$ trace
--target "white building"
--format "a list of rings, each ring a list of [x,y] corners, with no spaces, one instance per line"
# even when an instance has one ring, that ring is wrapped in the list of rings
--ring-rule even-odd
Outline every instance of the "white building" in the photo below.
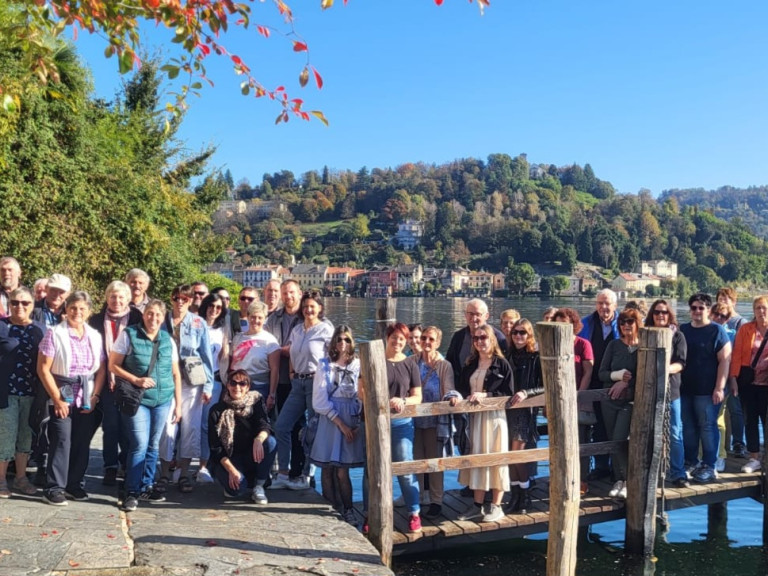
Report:
[[[395,239],[400,246],[406,250],[411,250],[420,244],[423,233],[423,226],[420,221],[408,219],[398,225],[398,231],[395,236]]]

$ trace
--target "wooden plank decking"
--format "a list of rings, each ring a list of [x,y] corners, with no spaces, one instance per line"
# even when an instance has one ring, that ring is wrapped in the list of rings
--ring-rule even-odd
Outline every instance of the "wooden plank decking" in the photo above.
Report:
[[[443,514],[440,518],[429,519],[422,516],[423,531],[419,534],[408,534],[408,518],[404,508],[394,508],[393,554],[397,555],[439,550],[448,547],[480,542],[488,542],[522,537],[531,534],[547,532],[549,517],[549,478],[538,478],[532,492],[532,506],[527,514],[509,514],[498,522],[478,523],[457,520],[457,515],[469,504],[469,499],[461,498],[456,490],[446,491],[443,504]],[[717,481],[707,484],[691,483],[691,488],[679,489],[667,486],[665,490],[665,510],[672,510],[748,497],[760,499],[761,489],[761,479],[759,474],[744,474],[739,471],[745,460],[741,459],[728,459],[726,465],[726,471],[720,474]],[[608,481],[590,482],[590,492],[581,498],[579,525],[589,525],[625,517],[624,501],[607,496],[612,484]],[[656,495],[661,500],[661,488]],[[657,509],[662,509],[660,500]]]

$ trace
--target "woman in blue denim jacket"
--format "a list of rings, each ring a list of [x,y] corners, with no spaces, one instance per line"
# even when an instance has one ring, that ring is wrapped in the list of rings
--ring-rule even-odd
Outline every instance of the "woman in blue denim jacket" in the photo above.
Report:
[[[172,307],[163,328],[171,334],[179,349],[180,365],[182,375],[181,418],[178,423],[168,421],[160,445],[160,457],[162,461],[161,476],[157,488],[161,490],[170,482],[170,463],[174,458],[174,448],[178,467],[178,487],[182,493],[192,492],[193,486],[189,473],[189,466],[192,458],[199,458],[201,454],[201,422],[203,406],[210,403],[213,389],[213,361],[207,324],[203,318],[188,311],[193,295],[191,286],[184,284],[175,287],[172,293]],[[204,383],[191,382],[185,368],[185,359],[197,358],[201,360],[205,375]]]

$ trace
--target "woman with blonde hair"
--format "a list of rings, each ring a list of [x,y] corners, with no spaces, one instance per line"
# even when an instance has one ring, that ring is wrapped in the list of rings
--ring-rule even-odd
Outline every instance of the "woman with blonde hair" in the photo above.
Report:
[[[470,403],[478,404],[485,398],[511,395],[512,381],[512,371],[500,348],[493,329],[488,324],[477,327],[472,338],[472,350],[462,371],[456,388]],[[505,516],[501,506],[502,496],[510,487],[508,465],[494,465],[460,470],[459,482],[474,491],[473,501],[457,519],[464,520],[496,521]],[[470,449],[472,454],[484,454],[504,452],[508,449],[508,435],[505,409],[472,413],[470,417]],[[490,490],[492,494],[492,500],[487,510],[483,509],[485,494]]]

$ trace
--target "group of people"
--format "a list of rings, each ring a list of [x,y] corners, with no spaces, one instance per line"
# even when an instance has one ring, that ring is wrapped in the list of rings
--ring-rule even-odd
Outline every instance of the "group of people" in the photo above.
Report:
[[[197,483],[220,482],[226,498],[250,497],[256,504],[268,504],[267,489],[307,490],[314,485],[313,465],[321,468],[322,493],[349,523],[355,524],[350,468],[366,468],[361,371],[352,328],[333,325],[325,315],[321,293],[302,290],[296,280],[271,281],[261,290],[246,286],[232,307],[228,291],[198,283],[177,285],[170,295],[171,306],[148,296],[150,277],[138,268],[106,286],[103,309],[93,315],[91,298],[60,273],[35,284],[34,292],[21,284],[21,269],[16,259],[0,258],[0,498],[37,493],[25,472],[30,456],[38,466],[37,483],[42,485],[44,501],[54,506],[88,498],[84,480],[92,437],[99,426],[103,427],[103,484],[114,485],[124,476],[120,505],[125,511],[135,511],[141,502],[162,502],[172,484],[182,493],[193,492]],[[691,477],[702,483],[713,479],[720,464],[718,422],[730,382],[729,408],[734,452],[744,451],[743,432],[746,427],[747,472],[760,469],[758,423],[768,404],[768,365],[762,361],[768,318],[768,300],[755,299],[755,320],[747,323],[734,313],[735,293],[722,289],[715,309],[706,293],[690,297],[691,322],[679,326],[667,301],[655,300],[645,317],[635,308],[616,311],[616,295],[608,289],[598,293],[596,311],[582,319],[573,308],[549,309],[544,319],[572,323],[577,388],[610,388],[606,401],[579,408],[580,441],[627,440],[636,375],[638,332],[642,324],[675,330],[670,368],[670,481],[683,486]],[[385,349],[391,411],[396,417],[406,405],[440,401],[477,403],[488,397],[510,397],[506,406],[460,418],[437,416],[391,419],[392,460],[404,461],[453,455],[455,441],[463,454],[495,453],[536,447],[538,408],[516,405],[544,392],[540,359],[532,323],[513,309],[502,312],[499,329],[490,325],[487,303],[475,298],[465,305],[466,326],[452,334],[445,357],[439,351],[444,334],[437,326],[394,324],[387,328]],[[458,519],[491,521],[529,509],[535,462],[463,469],[458,477],[470,502]],[[441,516],[444,488],[443,473],[398,476],[411,532],[421,531],[421,505],[427,503],[426,517]],[[618,448],[612,455],[596,457],[593,470],[584,460],[582,491],[587,492],[589,479],[613,475],[613,496],[626,496],[627,451]],[[13,461],[16,475],[10,486],[6,474]],[[191,470],[193,460],[200,461],[195,476]],[[367,481],[363,481],[363,498],[367,504]],[[740,372],[751,369],[751,382]],[[742,404],[747,426],[741,423]]]

